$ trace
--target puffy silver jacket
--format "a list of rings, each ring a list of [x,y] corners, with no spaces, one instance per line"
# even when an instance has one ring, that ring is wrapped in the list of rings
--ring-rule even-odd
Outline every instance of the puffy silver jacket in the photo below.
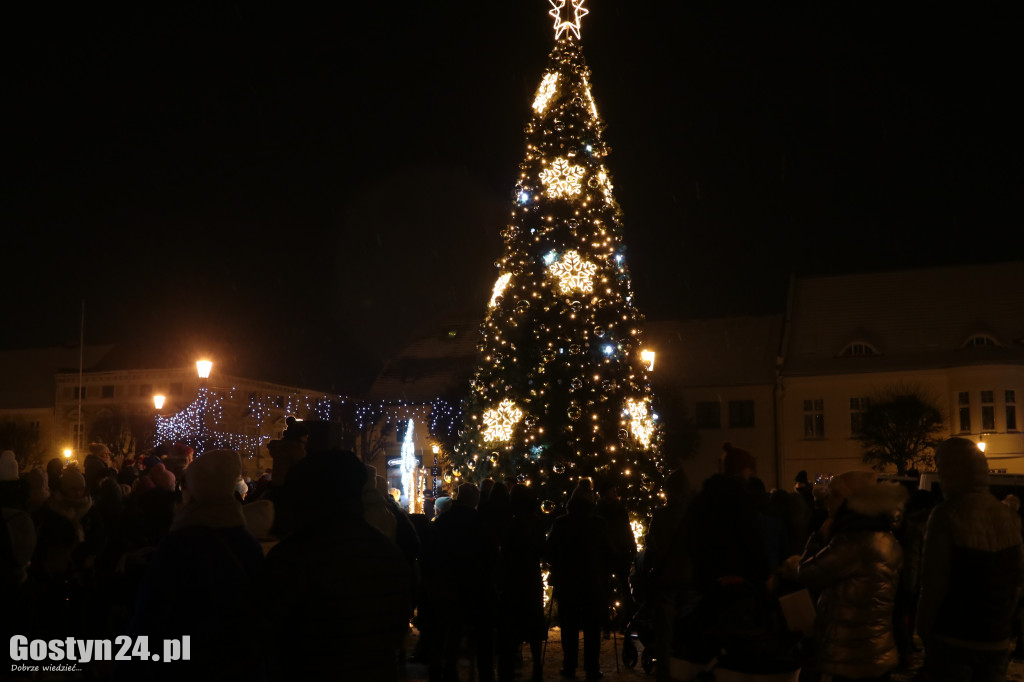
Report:
[[[836,518],[833,537],[823,546],[824,539],[819,533],[811,537],[798,568],[798,576],[809,588],[820,590],[815,628],[822,672],[856,678],[882,675],[897,665],[898,655],[893,634],[893,608],[902,560],[902,553],[898,541],[887,528],[885,518],[866,519],[861,518]]]

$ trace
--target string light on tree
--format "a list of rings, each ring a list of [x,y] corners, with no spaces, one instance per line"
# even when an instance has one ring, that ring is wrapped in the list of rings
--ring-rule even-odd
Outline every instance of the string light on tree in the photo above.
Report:
[[[547,188],[547,194],[554,198],[565,196],[574,196],[580,193],[582,180],[586,171],[582,166],[570,164],[566,158],[558,157],[554,161],[549,169],[540,172],[539,179]]]
[[[493,308],[496,304],[499,298],[505,290],[512,276],[512,273],[503,273],[497,280],[494,285],[491,298],[489,302],[489,307]]]
[[[483,419],[487,428],[484,434],[485,441],[496,441],[503,442],[511,440],[515,425],[521,420],[523,413],[511,400],[505,399],[497,407],[484,412]]]
[[[589,293],[593,292],[593,279],[597,269],[595,264],[582,260],[577,251],[571,250],[564,255],[561,261],[553,263],[547,267],[549,272],[558,279],[560,291],[565,294],[570,294],[576,292]]]
[[[636,440],[646,448],[651,446],[651,438],[654,432],[655,428],[653,419],[648,415],[648,402],[644,399],[638,400],[628,399],[626,403],[626,411],[630,417],[630,430]]]
[[[557,90],[558,73],[549,73],[545,75],[532,106],[537,113],[543,113]]]

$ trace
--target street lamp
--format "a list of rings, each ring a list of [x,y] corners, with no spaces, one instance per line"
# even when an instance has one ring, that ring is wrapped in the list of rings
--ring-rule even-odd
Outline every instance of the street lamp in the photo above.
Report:
[[[197,376],[201,379],[208,379],[210,375],[212,367],[212,362],[208,360],[198,360],[196,363]]]
[[[206,448],[206,416],[208,397],[208,388],[207,384],[212,368],[212,362],[204,359],[196,361],[196,369],[198,377],[200,380],[198,413],[199,429],[199,433],[197,437],[196,449],[201,454]]]
[[[156,411],[155,418],[154,443],[154,447],[159,445],[160,433],[160,411],[164,406],[166,399],[165,395],[158,394],[152,395],[154,406]]]
[[[166,397],[163,395],[156,394],[158,395],[153,395],[153,401],[155,407],[158,411],[162,409],[165,403]]]

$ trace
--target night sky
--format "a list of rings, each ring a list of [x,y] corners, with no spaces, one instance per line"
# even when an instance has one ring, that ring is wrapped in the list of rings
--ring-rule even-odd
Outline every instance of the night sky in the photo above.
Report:
[[[445,316],[482,315],[493,281],[533,97],[554,39],[546,0],[397,2],[363,4],[207,3],[198,8],[177,4],[23,3],[5,16],[5,113],[3,202],[5,323],[3,349],[76,342],[82,299],[86,301],[86,343],[131,343],[150,349],[154,364],[185,364],[207,351],[230,373],[346,392],[364,388],[382,360],[402,348],[421,325]],[[789,274],[816,274],[1016,259],[1024,250],[1019,53],[1009,8],[871,2],[817,3],[643,2],[639,0],[589,0],[582,41],[611,153],[607,161],[625,217],[625,240],[639,308],[650,318],[781,312]]]

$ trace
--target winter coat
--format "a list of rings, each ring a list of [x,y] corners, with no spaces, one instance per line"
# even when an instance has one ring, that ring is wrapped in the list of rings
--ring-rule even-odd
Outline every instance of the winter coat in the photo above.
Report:
[[[891,531],[891,518],[883,515],[863,515],[844,508],[837,515],[827,533],[820,531],[811,536],[798,567],[799,579],[812,590],[820,590],[815,627],[820,653],[821,672],[854,678],[880,676],[898,664],[898,654],[893,633],[893,610],[902,559],[899,543]]]
[[[573,500],[567,506],[568,513],[555,520],[546,544],[546,553],[551,569],[551,581],[554,586],[554,594],[562,612],[571,609],[586,618],[603,618],[607,612],[608,602],[608,582],[612,568],[611,564],[614,551],[611,545],[605,520],[596,514],[595,504],[591,501]]]

